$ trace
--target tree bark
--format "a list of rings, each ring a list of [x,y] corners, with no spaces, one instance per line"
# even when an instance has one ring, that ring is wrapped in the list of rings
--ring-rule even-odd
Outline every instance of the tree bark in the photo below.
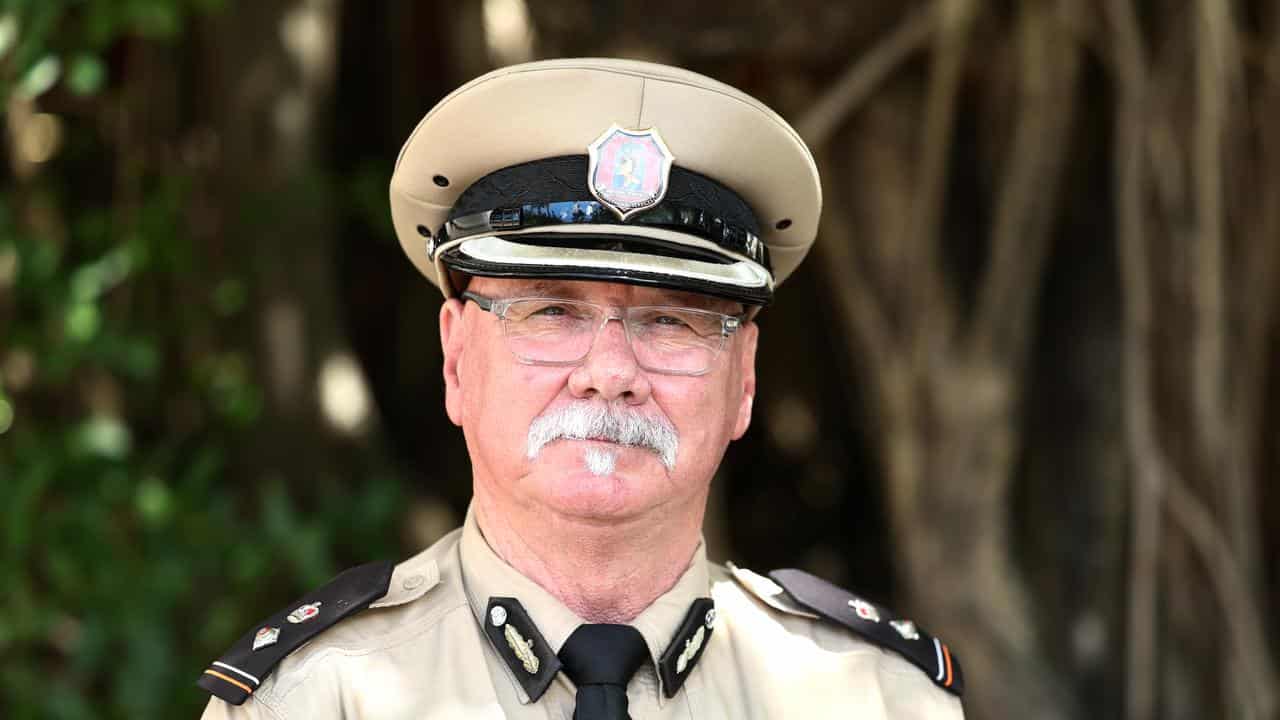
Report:
[[[997,196],[988,263],[982,272],[972,319],[966,323],[939,252],[944,183],[967,28],[976,9],[957,2],[936,4],[933,64],[914,179],[889,168],[910,166],[914,152],[891,127],[912,113],[909,99],[895,117],[878,110],[880,129],[858,128],[864,144],[853,151],[871,159],[825,174],[878,177],[877,195],[863,212],[870,220],[860,229],[844,208],[859,206],[858,197],[829,204],[819,252],[847,329],[864,355],[855,362],[872,392],[869,414],[877,419],[894,541],[900,552],[900,575],[915,611],[946,630],[949,642],[962,649],[970,691],[966,704],[973,717],[1070,717],[1072,701],[1044,662],[1024,581],[1010,561],[1009,496],[1019,442],[1017,423],[1031,324],[1056,207],[1054,200],[1071,129],[1079,50],[1063,29],[1077,23],[1072,3],[1036,2],[1023,4],[1017,20],[1017,55],[1021,61],[1014,137]],[[868,66],[853,66],[844,76],[869,84],[892,59],[900,58],[919,21],[911,17],[885,44],[868,54]],[[829,113],[833,100],[850,94],[840,85],[798,124],[816,133],[834,125]],[[864,262],[837,238],[863,237]],[[896,277],[900,283],[876,292],[871,277]],[[901,207],[913,207],[904,228]]]

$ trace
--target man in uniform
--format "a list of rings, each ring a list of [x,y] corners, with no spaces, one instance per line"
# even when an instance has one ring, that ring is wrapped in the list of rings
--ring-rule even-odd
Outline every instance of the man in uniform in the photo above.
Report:
[[[747,431],[755,392],[756,314],[801,260],[815,238],[821,199],[817,168],[798,134],[773,111],[736,89],[682,69],[633,61],[590,59],[536,62],[497,70],[458,89],[429,112],[404,144],[391,183],[391,208],[397,234],[412,263],[445,293],[440,318],[447,414],[464,433],[473,469],[474,499],[462,527],[402,564],[374,563],[350,570],[254,627],[198,679],[212,697],[204,718],[546,718],[588,720],[667,718],[960,718],[963,677],[947,645],[882,607],[795,569],[762,574],[707,562],[701,531],[709,485],[727,445]]]

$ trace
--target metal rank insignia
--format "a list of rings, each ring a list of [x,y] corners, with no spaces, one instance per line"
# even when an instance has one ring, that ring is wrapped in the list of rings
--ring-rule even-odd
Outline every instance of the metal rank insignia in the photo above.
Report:
[[[305,604],[292,611],[287,617],[288,622],[296,624],[306,622],[313,619],[318,616],[321,602],[316,602]]]
[[[609,207],[624,221],[632,215],[655,206],[662,200],[667,191],[670,172],[674,159],[656,128],[641,130],[626,130],[614,124],[588,147],[589,160],[588,185],[591,192],[601,203]]]
[[[853,608],[854,612],[862,619],[878,623],[881,621],[880,615],[874,606],[867,602],[861,599],[856,598],[848,601],[848,605]]]
[[[918,630],[912,621],[908,620],[891,620],[888,624],[902,637],[907,640],[918,640],[920,636]]]
[[[263,626],[256,634],[252,646],[253,651],[276,644],[280,635],[280,627]]]
[[[693,659],[701,648],[705,639],[706,633],[706,626],[699,626],[697,630],[693,636],[685,641],[684,647],[677,659],[676,664],[676,673],[683,673],[687,667],[689,662]]]
[[[526,640],[513,624],[507,624],[504,630],[504,635],[510,647],[522,664],[525,671],[532,675],[538,672],[540,661],[532,649],[534,643],[532,639]]]

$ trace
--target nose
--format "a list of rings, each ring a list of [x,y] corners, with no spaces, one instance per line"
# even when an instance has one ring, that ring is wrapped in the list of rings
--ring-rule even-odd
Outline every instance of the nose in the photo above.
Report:
[[[596,335],[593,346],[582,364],[575,368],[569,378],[569,389],[576,398],[589,398],[595,396],[608,402],[620,399],[630,405],[641,405],[647,401],[652,391],[648,376],[640,367],[628,340],[622,318],[610,318]]]

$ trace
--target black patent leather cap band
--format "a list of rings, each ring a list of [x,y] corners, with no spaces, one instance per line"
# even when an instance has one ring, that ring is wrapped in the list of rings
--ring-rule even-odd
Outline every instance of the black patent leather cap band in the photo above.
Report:
[[[455,201],[449,215],[450,220],[496,208],[577,200],[592,201],[597,199],[587,187],[589,158],[584,154],[560,156],[531,161],[496,170],[472,183]],[[698,209],[758,236],[760,224],[753,210],[740,195],[716,180],[676,164],[671,168],[663,200]]]
[[[753,231],[726,221],[707,210],[677,202],[665,201],[624,221],[620,221],[608,207],[596,200],[563,200],[550,202],[501,207],[457,217],[445,224],[433,244],[438,247],[451,241],[473,236],[533,228],[573,225],[580,225],[585,233],[594,225],[648,226],[671,230],[707,240],[723,250],[745,257],[772,272],[771,264],[767,247]]]

